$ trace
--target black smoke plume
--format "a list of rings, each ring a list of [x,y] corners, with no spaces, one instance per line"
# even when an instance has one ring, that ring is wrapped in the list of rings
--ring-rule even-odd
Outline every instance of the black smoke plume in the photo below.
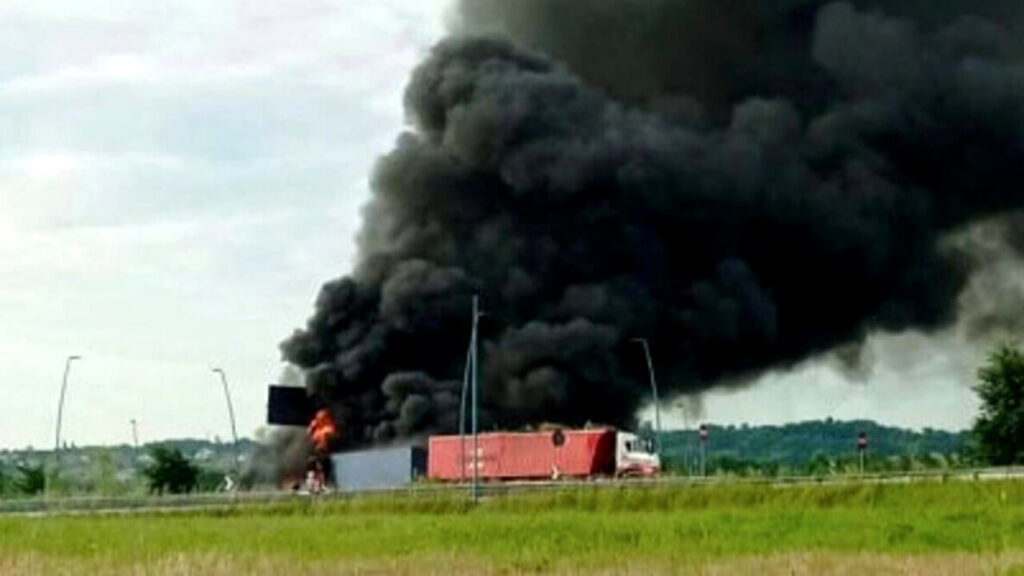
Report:
[[[698,391],[860,342],[872,331],[937,330],[957,319],[957,304],[976,263],[944,238],[971,225],[1024,207],[1024,56],[1018,0],[826,2],[802,0],[464,0],[453,37],[440,42],[414,73],[404,98],[410,126],[376,168],[359,243],[359,261],[352,274],[324,285],[309,323],[283,344],[284,358],[305,370],[308,389],[330,402],[351,446],[455,429],[469,332],[471,294],[479,293],[489,314],[483,321],[482,401],[485,427],[513,428],[548,421],[579,425],[589,421],[629,426],[650,395],[641,351],[630,339],[649,338],[665,396]],[[1011,233],[1005,249],[1021,248],[1020,233]]]

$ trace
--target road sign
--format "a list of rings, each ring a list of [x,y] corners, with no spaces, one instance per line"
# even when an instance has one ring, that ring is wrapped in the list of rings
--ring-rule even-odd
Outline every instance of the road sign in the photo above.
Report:
[[[706,424],[701,424],[699,428],[700,442],[706,442],[709,437],[709,433]]]
[[[862,452],[867,450],[868,446],[868,440],[866,432],[859,432],[857,442],[858,450]]]
[[[314,403],[305,388],[270,385],[268,388],[267,423],[272,425],[295,426],[305,427],[310,423],[316,411]]]

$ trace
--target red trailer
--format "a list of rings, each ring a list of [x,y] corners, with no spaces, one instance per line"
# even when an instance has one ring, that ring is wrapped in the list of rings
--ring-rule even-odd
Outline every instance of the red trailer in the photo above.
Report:
[[[428,477],[439,480],[454,481],[473,478],[474,460],[477,464],[480,478],[487,480],[529,480],[623,475],[623,474],[650,475],[658,473],[660,466],[657,456],[641,449],[635,435],[622,433],[610,428],[581,430],[559,430],[517,433],[507,432],[480,434],[478,438],[478,458],[474,459],[474,442],[472,436],[434,436],[429,439],[428,460]]]

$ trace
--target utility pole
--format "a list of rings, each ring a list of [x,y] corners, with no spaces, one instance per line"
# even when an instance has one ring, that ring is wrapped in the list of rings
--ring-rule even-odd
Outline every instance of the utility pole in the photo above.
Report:
[[[661,456],[661,431],[660,410],[658,392],[653,365],[648,342],[645,338],[634,338],[632,342],[641,344],[643,348],[646,360],[652,392],[655,412],[655,439],[656,453]]]
[[[240,453],[234,412],[226,375],[223,369],[219,368],[212,368],[213,372],[219,374],[223,386],[230,422],[234,447],[234,463],[233,468],[237,477],[238,476]]]

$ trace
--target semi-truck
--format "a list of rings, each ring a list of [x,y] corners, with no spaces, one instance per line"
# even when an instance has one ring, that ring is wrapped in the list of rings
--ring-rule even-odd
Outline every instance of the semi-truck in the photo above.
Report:
[[[456,482],[474,479],[490,482],[629,477],[651,477],[661,473],[661,461],[650,440],[610,427],[576,429],[557,427],[538,430],[517,432],[489,432],[476,435],[435,435],[428,437],[425,447],[399,446],[379,447],[333,454],[330,459],[334,469],[334,479],[341,490],[379,489],[401,486],[424,477],[441,482]],[[295,426],[307,424],[316,412],[302,389],[271,386],[268,407],[268,423]]]

